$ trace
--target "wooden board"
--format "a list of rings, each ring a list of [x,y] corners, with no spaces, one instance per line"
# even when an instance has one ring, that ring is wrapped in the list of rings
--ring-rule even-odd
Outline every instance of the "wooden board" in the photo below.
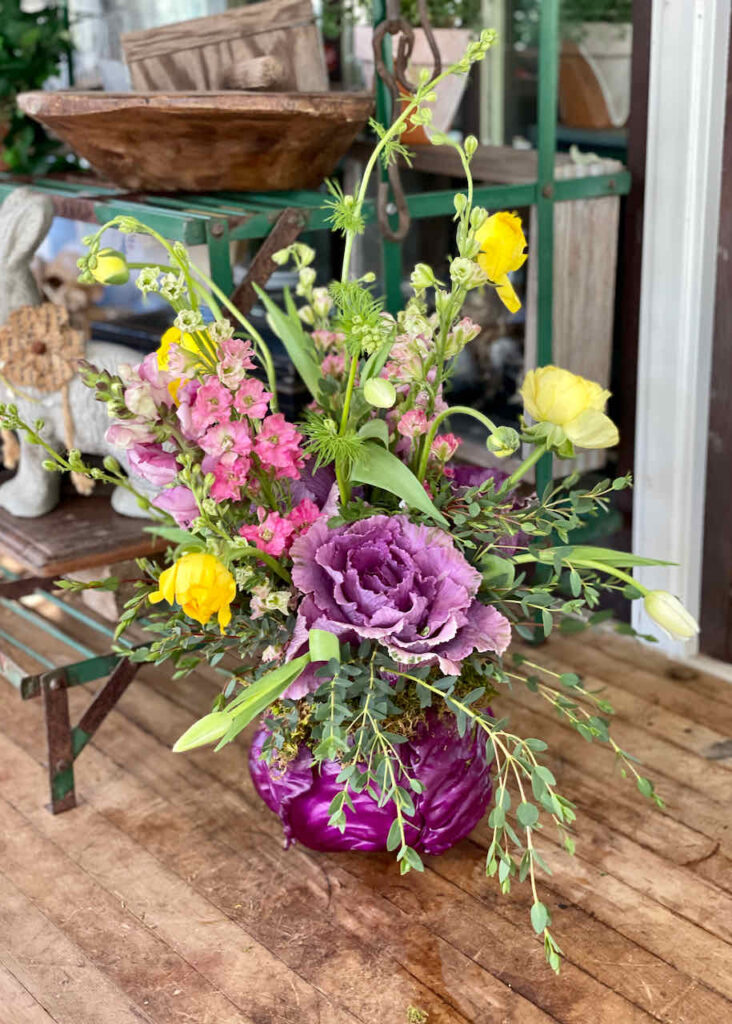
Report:
[[[165,549],[167,543],[145,532],[151,521],[119,515],[112,509],[109,497],[104,495],[66,498],[53,511],[42,517],[26,519],[13,516],[0,508],[0,551],[14,559],[33,575],[51,577],[82,569],[111,565],[130,559],[148,556]]]
[[[146,667],[77,763],[80,808],[56,819],[46,813],[40,709],[0,682],[0,984],[8,1021],[90,1024],[101,1000],[109,1021],[139,1019],[152,1024],[254,1022],[285,1024],[406,1024],[409,1006],[428,1012],[429,1024],[649,1024],[696,1024],[732,1020],[732,865],[731,834],[732,757],[713,759],[710,748],[729,735],[732,687],[709,675],[680,679],[682,667],[604,632],[593,638],[552,640],[538,654],[553,665],[582,668],[618,707],[618,738],[647,759],[669,806],[659,814],[592,752],[593,748],[559,723],[533,694],[500,700],[500,708],[524,734],[547,735],[554,753],[551,765],[565,793],[581,807],[575,860],[565,857],[549,830],[541,839],[542,853],[554,871],[542,890],[567,959],[559,980],[545,967],[540,946],[527,927],[530,894],[520,886],[505,900],[482,870],[490,830],[482,822],[469,840],[441,858],[428,858],[425,874],[400,877],[389,855],[326,855],[282,848],[279,822],[257,799],[245,769],[245,744],[178,757],[168,747],[196,716],[209,709],[222,678],[207,668],[174,683],[167,672]],[[91,648],[105,643],[89,626],[62,614],[57,624]],[[34,628],[4,608],[2,627],[28,643]],[[62,640],[49,637],[44,654],[57,661],[70,660]],[[80,688],[70,694],[76,711],[90,696]]]
[[[373,106],[373,96],[362,93],[249,93],[242,92],[146,93],[95,93],[63,92],[27,92],[18,96],[18,107],[59,136],[106,178],[127,189],[169,192],[254,191],[315,188],[334,168],[368,118]]]

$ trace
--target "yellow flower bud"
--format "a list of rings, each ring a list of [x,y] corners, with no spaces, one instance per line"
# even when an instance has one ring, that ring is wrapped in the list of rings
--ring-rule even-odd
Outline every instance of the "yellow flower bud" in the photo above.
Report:
[[[619,436],[617,428],[604,411],[610,393],[597,384],[556,366],[550,365],[527,372],[521,391],[526,413],[538,422],[550,423],[561,428],[572,443],[582,448],[602,448],[611,447],[618,443]]]
[[[97,282],[106,285],[123,285],[129,280],[130,272],[124,254],[111,248],[103,248],[96,254],[93,268],[89,267],[90,273]]]
[[[666,632],[674,639],[689,639],[695,636],[699,631],[699,627],[696,621],[679,600],[671,593],[661,590],[654,590],[646,593],[644,597],[644,607],[648,615]]]
[[[236,595],[236,586],[233,576],[215,556],[207,553],[196,552],[184,555],[160,575],[157,591],[149,595],[149,602],[154,604],[164,600],[171,604],[178,603],[186,615],[203,625],[207,624],[212,615],[217,614],[220,629],[223,634],[231,618],[230,605]]]
[[[477,257],[477,262],[496,289],[498,296],[511,313],[521,308],[521,303],[507,275],[518,270],[527,259],[526,242],[520,217],[516,214],[503,211],[488,217],[477,230],[475,236],[481,250]]]

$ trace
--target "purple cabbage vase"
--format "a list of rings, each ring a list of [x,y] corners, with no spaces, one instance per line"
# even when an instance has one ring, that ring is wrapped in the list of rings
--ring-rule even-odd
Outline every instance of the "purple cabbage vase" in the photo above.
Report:
[[[485,813],[492,791],[490,768],[482,733],[459,736],[453,716],[430,713],[409,741],[399,746],[399,755],[408,774],[422,783],[423,793],[413,795],[415,814],[408,821],[407,842],[420,852],[434,855],[443,853],[469,834]],[[386,849],[386,840],[396,812],[392,801],[381,807],[365,792],[350,794],[355,810],[346,809],[347,825],[343,833],[328,824],[330,802],[343,786],[336,781],[341,767],[336,761],[325,762],[319,768],[313,764],[310,752],[303,744],[296,757],[283,769],[267,763],[259,758],[269,732],[261,727],[256,734],[250,751],[249,766],[254,785],[260,797],[281,818],[287,846],[296,841],[314,850],[327,851],[377,851]]]

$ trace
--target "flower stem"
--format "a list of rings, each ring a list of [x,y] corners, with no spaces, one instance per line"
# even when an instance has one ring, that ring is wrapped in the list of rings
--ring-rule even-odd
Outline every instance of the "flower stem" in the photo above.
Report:
[[[425,440],[417,474],[419,481],[423,482],[426,473],[430,450],[438,429],[443,421],[453,415],[457,414],[470,416],[476,419],[484,425],[490,433],[494,433],[496,429],[495,424],[484,414],[472,408],[464,406],[452,406],[435,417]]]
[[[520,480],[528,471],[532,467],[540,460],[547,450],[545,445],[539,445],[534,450],[505,481],[497,491],[497,495],[501,495],[513,489]]]

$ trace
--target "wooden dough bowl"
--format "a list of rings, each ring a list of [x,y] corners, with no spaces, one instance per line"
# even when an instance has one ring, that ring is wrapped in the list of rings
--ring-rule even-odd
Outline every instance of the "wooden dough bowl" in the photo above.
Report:
[[[55,133],[106,178],[128,190],[175,192],[259,191],[313,188],[330,174],[372,112],[373,96],[363,93],[272,93],[252,92],[142,93],[37,92],[19,94],[19,108]]]

